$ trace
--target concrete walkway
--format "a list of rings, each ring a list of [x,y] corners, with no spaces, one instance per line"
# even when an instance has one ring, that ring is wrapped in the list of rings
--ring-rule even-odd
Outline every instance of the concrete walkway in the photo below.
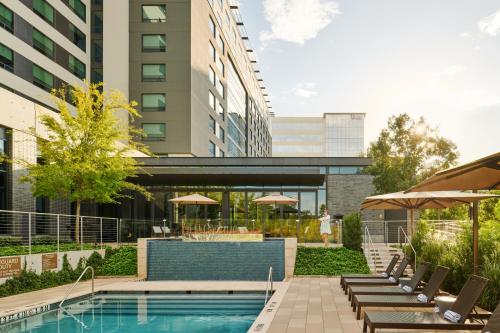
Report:
[[[350,306],[346,296],[340,286],[339,276],[330,278],[324,277],[322,278],[293,278],[290,285],[266,333],[361,333],[363,321],[355,319],[355,314]],[[436,331],[410,330],[377,330],[377,333],[394,333],[398,332],[415,333],[438,332]],[[396,311],[398,308],[384,308],[380,311]],[[477,331],[459,331],[463,333],[468,332],[479,332]],[[414,309],[417,311],[426,311],[422,309]],[[378,310],[375,308],[370,308],[370,310]],[[402,307],[398,309],[402,312]]]

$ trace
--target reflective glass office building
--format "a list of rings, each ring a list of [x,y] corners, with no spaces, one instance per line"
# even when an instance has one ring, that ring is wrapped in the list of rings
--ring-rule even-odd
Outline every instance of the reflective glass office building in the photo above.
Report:
[[[206,206],[190,206],[187,212],[189,218],[212,219],[221,219],[233,221],[250,221],[263,217],[259,214],[267,214],[269,219],[276,218],[292,219],[317,217],[326,206],[332,216],[340,216],[359,210],[362,199],[373,193],[372,177],[363,173],[363,168],[371,163],[370,158],[139,158],[145,171],[135,181],[147,187],[154,195],[154,201],[148,202],[138,194],[133,199],[125,201],[119,208],[120,218],[147,219],[174,221],[177,217],[175,208],[168,200],[192,193],[199,193],[218,201],[220,205]],[[273,193],[280,193],[299,200],[296,206],[283,206],[263,211],[253,203],[254,199]]]

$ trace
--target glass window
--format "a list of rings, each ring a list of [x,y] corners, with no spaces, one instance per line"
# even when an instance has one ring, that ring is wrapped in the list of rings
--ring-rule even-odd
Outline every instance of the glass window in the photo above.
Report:
[[[218,42],[219,47],[221,50],[222,54],[224,54],[225,50],[225,44],[221,35],[219,34],[217,42]]]
[[[102,63],[103,61],[103,44],[102,40],[93,40],[92,45],[92,61],[98,63]]]
[[[166,5],[142,5],[142,21],[144,22],[155,23],[166,22]]]
[[[33,65],[32,74],[33,72],[33,83],[37,86],[47,91],[51,91],[51,90],[54,86],[54,79],[53,75],[42,68],[36,65]]]
[[[300,195],[300,209],[301,217],[314,217],[316,214],[316,193],[314,192],[301,192]]]
[[[54,20],[54,8],[44,0],[33,0],[33,10],[46,21],[50,23],[51,24],[53,24]]]
[[[215,24],[212,18],[210,16],[209,19],[209,28],[211,33],[214,38],[216,37],[216,29]]]
[[[54,55],[54,44],[52,40],[50,39],[45,35],[36,29],[34,27],[32,33],[33,43],[33,47],[39,51],[47,56],[52,58]]]
[[[215,134],[216,128],[215,121],[213,117],[209,116],[209,122],[208,120],[209,129],[211,133]]]
[[[14,59],[13,52],[11,49],[0,43],[0,67],[1,67],[10,71],[13,72],[14,68]]]
[[[97,33],[99,34],[103,32],[103,12],[99,12],[94,12],[92,16],[92,31],[93,33]]]
[[[165,123],[143,123],[142,125],[142,129],[144,133],[145,137],[145,140],[153,141],[157,141],[165,139],[166,135],[166,127]]]
[[[210,91],[209,92],[209,104],[211,109],[215,110],[215,98],[214,94]]]
[[[70,54],[69,57],[69,67],[71,72],[81,79],[84,79],[86,75],[86,68],[85,64]]]
[[[211,141],[209,141],[208,149],[208,153],[210,157],[216,157],[216,148],[215,144]]]
[[[223,63],[221,58],[218,58],[217,65],[217,66],[219,70],[222,75],[223,77],[225,72],[225,67],[224,63]]]
[[[216,83],[216,78],[214,70],[210,67],[209,68],[209,80],[211,84],[215,87]]]
[[[219,126],[218,138],[223,142],[225,142],[225,132],[223,128]]]
[[[220,81],[221,80],[217,81],[217,90],[222,97],[223,99],[225,96],[225,88],[222,82]]]
[[[142,94],[142,103],[141,103],[143,112],[144,111],[165,111],[166,107],[166,99],[165,94],[151,93],[147,93],[149,94]]]
[[[164,52],[166,48],[166,38],[164,34],[156,34],[152,35],[142,35],[142,51],[145,52]]]
[[[76,45],[85,52],[86,46],[86,38],[85,34],[76,27],[71,23],[68,23],[69,31],[69,33],[68,38]]]
[[[225,114],[223,105],[220,103],[218,103],[217,106],[217,113],[221,116],[224,121],[225,118]]]
[[[94,83],[98,83],[103,82],[103,74],[102,69],[93,69],[91,73],[91,81]]]
[[[69,5],[72,10],[84,21],[86,21],[86,8],[85,4],[83,4],[81,0],[69,0]]]
[[[6,29],[11,32],[13,32],[14,27],[13,16],[13,12],[5,6],[4,5],[0,3],[0,27],[2,27]]]
[[[143,81],[165,81],[166,77],[166,71],[165,64],[143,64],[142,67],[142,77]]]
[[[210,56],[214,63],[216,60],[216,52],[214,47],[210,41],[209,46],[209,52]]]

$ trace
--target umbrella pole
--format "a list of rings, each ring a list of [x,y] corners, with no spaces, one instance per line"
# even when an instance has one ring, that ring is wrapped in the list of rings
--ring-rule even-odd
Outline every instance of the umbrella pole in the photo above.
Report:
[[[479,206],[479,202],[474,202],[473,205],[472,211],[473,225],[472,224],[473,231],[472,229],[473,237],[473,273],[477,275],[478,267],[478,233],[479,225],[478,220]]]

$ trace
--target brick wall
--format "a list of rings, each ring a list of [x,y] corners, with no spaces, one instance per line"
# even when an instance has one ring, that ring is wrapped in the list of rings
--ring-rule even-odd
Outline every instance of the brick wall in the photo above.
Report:
[[[372,181],[373,177],[369,175],[327,175],[327,206],[331,215],[341,214],[344,215],[354,212],[358,212],[361,208],[361,204],[365,197],[373,195],[374,191],[374,187]],[[362,220],[383,220],[383,211],[375,210],[362,211]]]

